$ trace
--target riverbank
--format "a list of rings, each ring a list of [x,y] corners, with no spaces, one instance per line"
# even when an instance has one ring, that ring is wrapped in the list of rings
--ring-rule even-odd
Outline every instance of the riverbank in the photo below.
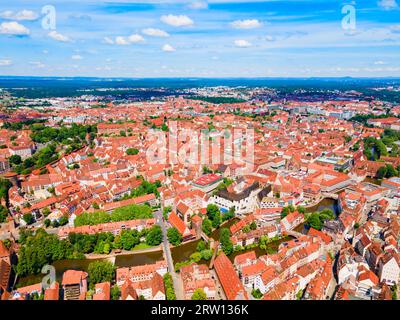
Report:
[[[148,252],[154,252],[162,250],[162,248],[161,243],[160,245],[152,247],[140,249],[140,248],[136,249],[134,248],[131,250],[123,250],[120,252],[110,252],[112,253],[106,255],[104,254],[96,254],[92,253],[88,254],[85,254],[85,258],[90,260],[91,259],[93,260],[113,258],[113,257],[131,255],[140,254]]]

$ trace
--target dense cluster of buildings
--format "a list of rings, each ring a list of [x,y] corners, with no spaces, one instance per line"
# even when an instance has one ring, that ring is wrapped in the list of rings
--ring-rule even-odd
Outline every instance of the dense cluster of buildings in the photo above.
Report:
[[[12,242],[9,249],[0,240],[0,291],[10,299],[26,299],[34,293],[44,294],[44,299],[88,299],[88,274],[82,270],[69,270],[63,273],[62,280],[45,289],[40,284],[14,289],[9,282],[12,262],[11,255],[18,255],[18,232],[21,227],[35,228],[43,227],[45,218],[55,222],[66,216],[68,224],[54,230],[60,239],[66,239],[70,233],[94,234],[107,231],[117,235],[124,230],[143,230],[159,222],[178,230],[184,242],[206,240],[217,244],[211,263],[194,262],[185,265],[176,273],[166,261],[158,261],[153,264],[118,268],[113,282],[97,283],[90,299],[109,299],[112,286],[118,286],[122,300],[152,299],[166,300],[166,290],[163,277],[167,272],[173,274],[175,291],[180,299],[189,299],[200,288],[208,299],[254,299],[258,295],[264,299],[387,299],[395,296],[400,275],[399,234],[400,181],[398,177],[384,178],[379,184],[373,180],[382,166],[390,165],[396,168],[400,163],[400,156],[381,156],[379,161],[373,161],[364,154],[364,137],[379,138],[385,128],[399,130],[399,118],[378,118],[384,111],[383,103],[366,101],[331,101],[303,103],[290,100],[278,105],[263,102],[219,104],[181,98],[169,98],[164,101],[138,102],[93,108],[89,106],[63,105],[56,101],[53,106],[43,107],[42,111],[17,112],[2,119],[4,123],[21,121],[22,117],[43,120],[45,126],[56,128],[75,124],[97,124],[97,133],[91,143],[71,152],[59,151],[60,158],[27,174],[15,175],[9,159],[14,155],[20,156],[23,162],[45,146],[33,141],[28,125],[19,130],[0,128],[0,171],[12,184],[8,191],[7,204],[10,213],[0,229],[1,239]],[[227,164],[223,144],[210,144],[207,155],[198,154],[194,161],[165,161],[150,161],[148,151],[153,150],[157,156],[169,150],[170,145],[160,145],[146,135],[149,130],[155,130],[168,141],[174,137],[178,151],[191,143],[191,135],[180,135],[168,129],[174,127],[196,133],[209,130],[209,141],[228,141],[233,129],[252,129],[254,133],[253,155],[250,170],[244,170],[250,163],[233,161]],[[134,204],[147,204],[154,210],[167,208],[163,222],[152,218],[79,226],[74,226],[74,220],[83,213],[108,212]],[[234,256],[226,256],[221,250],[221,245],[206,236],[202,227],[210,204],[217,205],[222,215],[233,210],[236,221],[229,226],[231,241],[236,251]],[[324,199],[331,199],[335,208],[335,219],[325,219],[319,229],[304,227],[309,213]],[[364,125],[347,120],[355,114],[372,114],[376,116]],[[158,186],[151,193],[133,196],[144,182]],[[277,245],[272,252],[262,251],[261,246],[273,242]],[[31,213],[35,221],[29,224],[22,218]],[[233,142],[245,147],[245,139]]]

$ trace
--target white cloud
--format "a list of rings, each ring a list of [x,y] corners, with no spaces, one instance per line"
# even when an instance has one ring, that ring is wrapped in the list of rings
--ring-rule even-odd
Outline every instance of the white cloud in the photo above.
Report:
[[[108,43],[109,44],[114,44],[114,43],[118,45],[129,45],[133,43],[137,43],[144,42],[145,40],[142,35],[137,34],[133,34],[127,37],[121,36],[117,36],[114,41],[111,38],[107,37],[104,38],[104,42]]]
[[[72,55],[71,58],[71,59],[76,60],[82,60],[83,58],[83,57],[77,54],[76,55]]]
[[[232,22],[231,25],[233,27],[237,29],[249,29],[258,28],[262,26],[262,24],[259,20],[255,19],[248,19],[244,20],[237,20]]]
[[[393,31],[391,32],[398,33],[400,32],[400,24],[396,24],[398,25],[393,25],[389,28]]]
[[[39,16],[34,11],[28,10],[23,10],[16,13],[15,18],[17,20],[34,20],[38,19]]]
[[[115,43],[118,45],[129,45],[129,41],[125,38],[121,36],[117,36],[115,39]]]
[[[7,19],[13,19],[14,14],[13,11],[9,10],[5,11],[4,11],[0,13],[0,18]]]
[[[379,60],[380,61],[376,61],[375,60],[374,65],[382,65],[386,64],[386,62]]]
[[[131,43],[145,42],[144,41],[144,40],[143,36],[142,36],[138,34],[132,34],[132,35],[128,37],[128,41]]]
[[[236,47],[244,48],[251,47],[252,45],[249,41],[241,39],[237,40],[235,40],[234,43]]]
[[[205,1],[197,0],[199,1],[194,1],[189,4],[188,7],[191,9],[198,10],[203,9],[207,9],[208,7],[208,3]]]
[[[166,52],[172,52],[176,51],[175,48],[168,44],[165,44],[162,48],[163,51]]]
[[[43,52],[42,50],[43,54],[48,54],[48,50],[43,50]]]
[[[48,36],[57,41],[63,42],[67,42],[71,41],[70,38],[57,32],[58,31],[52,31],[48,33]]]
[[[154,28],[147,28],[142,30],[142,33],[149,36],[158,37],[169,37],[169,34],[163,30]]]
[[[105,43],[110,44],[114,44],[114,40],[112,40],[112,39],[108,37],[104,37],[103,39]]]
[[[12,11],[8,10],[0,13],[0,17],[4,19],[23,20],[34,20],[38,19],[39,16],[34,11],[28,10],[23,10],[15,13]]]
[[[11,21],[13,22],[4,22],[0,24],[0,34],[19,35],[28,35],[30,34],[30,30],[21,24],[17,23],[19,22]]]
[[[8,66],[12,64],[12,60],[8,59],[0,59],[0,66]]]
[[[178,16],[169,14],[171,15],[165,15],[161,16],[160,20],[165,23],[167,24],[175,27],[190,26],[194,24],[193,20],[188,17],[189,16],[183,15],[178,15]]]
[[[393,9],[398,7],[396,0],[381,0],[379,1],[378,2],[378,6],[379,6],[384,9],[387,10]]]

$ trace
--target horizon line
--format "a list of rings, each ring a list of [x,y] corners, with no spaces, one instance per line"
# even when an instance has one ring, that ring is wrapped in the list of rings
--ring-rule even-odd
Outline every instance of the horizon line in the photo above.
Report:
[[[368,79],[383,80],[400,80],[400,76],[383,76],[379,77],[361,76],[357,77],[351,76],[311,76],[307,77],[283,76],[270,76],[262,77],[264,76],[256,77],[241,76],[223,77],[198,77],[194,76],[170,77],[137,77],[99,76],[60,76],[56,75],[52,76],[26,75],[0,75],[0,78],[50,78],[85,79],[113,79],[136,80],[147,80],[166,79],[197,80],[209,79],[214,80],[224,80],[228,79],[237,80],[243,79],[252,80],[268,80],[273,79],[302,80],[325,79],[359,79],[364,80]]]

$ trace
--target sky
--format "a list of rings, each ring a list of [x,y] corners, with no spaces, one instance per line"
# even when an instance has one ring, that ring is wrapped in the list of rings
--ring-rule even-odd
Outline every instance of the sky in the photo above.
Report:
[[[22,0],[4,1],[0,1],[0,75],[33,76],[84,76],[145,78],[168,77],[202,77],[211,78],[234,77],[400,77],[400,0],[273,0],[265,1],[249,0],[107,0]]]

